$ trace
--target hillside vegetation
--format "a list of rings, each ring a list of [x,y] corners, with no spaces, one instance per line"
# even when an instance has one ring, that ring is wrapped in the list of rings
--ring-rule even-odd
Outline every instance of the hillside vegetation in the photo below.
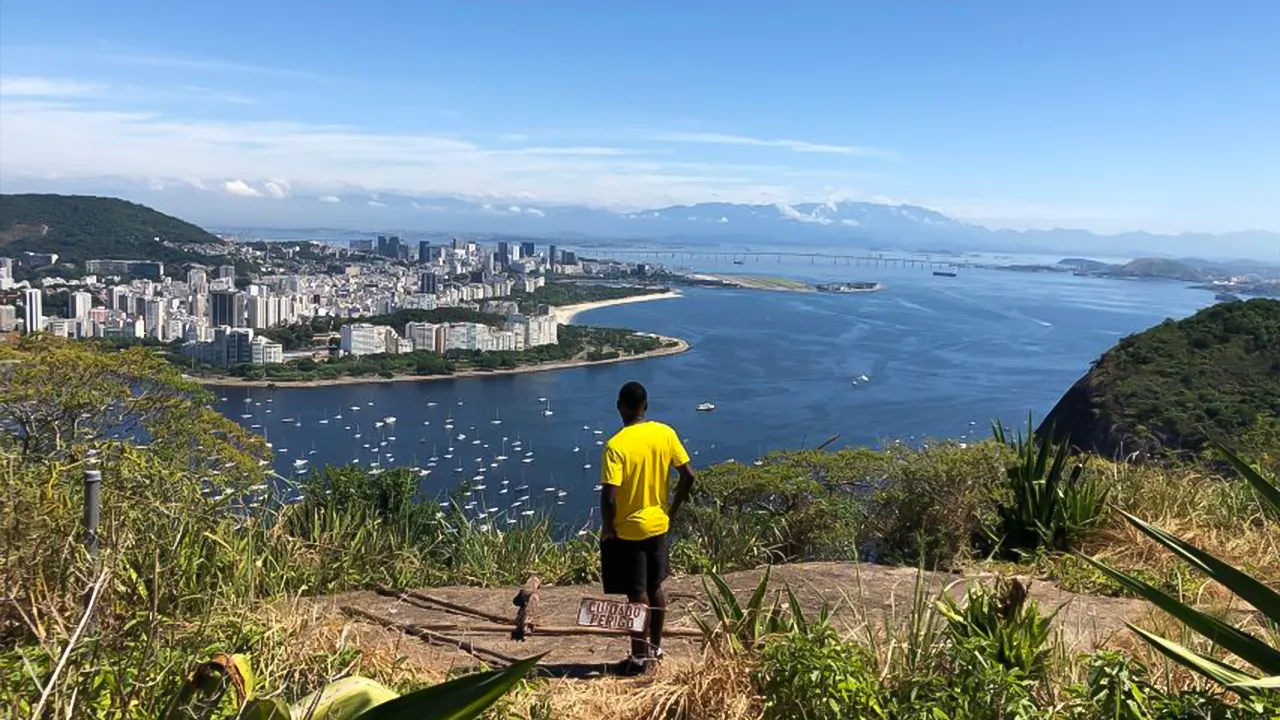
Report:
[[[117,198],[44,194],[0,194],[0,253],[12,256],[25,251],[58,253],[61,261],[82,262],[87,259],[129,259],[179,262],[205,257],[171,246],[190,244],[215,244],[221,242],[217,237],[195,225],[144,206]]]
[[[461,584],[509,587],[535,572],[548,584],[592,582],[599,576],[594,534],[561,536],[546,516],[533,516],[500,531],[469,518],[456,506],[443,508],[407,467],[370,475],[355,467],[318,469],[298,487],[262,472],[271,448],[210,408],[212,397],[142,347],[114,353],[86,344],[37,336],[0,348],[0,557],[7,597],[0,607],[0,717],[165,717],[176,680],[218,651],[252,655],[258,693],[294,700],[335,677],[358,673],[405,691],[442,679],[445,669],[408,665],[357,627],[287,610],[293,598],[384,584],[401,587]],[[1045,609],[970,586],[964,608],[922,594],[879,634],[871,624],[849,636],[819,618],[767,632],[733,624],[738,650],[711,638],[706,655],[637,681],[601,679],[533,681],[488,719],[609,718],[788,720],[807,718],[903,720],[1155,720],[1274,717],[1275,697],[1249,703],[1114,637],[1110,649],[1079,655],[1049,635]],[[695,496],[676,521],[671,557],[677,573],[722,572],[770,563],[872,556],[911,567],[966,568],[1004,546],[1015,507],[1034,495],[1015,490],[1024,448],[990,442],[770,454],[759,467],[731,464],[703,469]],[[1197,546],[1274,587],[1280,578],[1280,533],[1248,485],[1193,465],[1148,468],[1092,460],[1062,480],[1068,498],[1081,489],[1101,488],[1108,500],[1100,515],[1068,536],[1069,545],[1222,614],[1213,585],[1168,553],[1154,552],[1118,511],[1123,510],[1197,537]],[[1017,572],[1053,577],[1064,587],[1104,593],[1125,592],[1075,556],[1041,548],[1018,559]],[[82,548],[82,472],[91,465],[103,472],[101,554],[91,556]],[[1232,660],[1204,641],[1194,649]],[[231,711],[182,717],[232,718]],[[1159,617],[1141,624],[1159,632]]]
[[[1164,451],[1197,452],[1210,440],[1236,437],[1270,418],[1280,416],[1280,300],[1256,299],[1250,301],[1215,305],[1181,321],[1169,321],[1125,339],[1102,356],[1057,404],[1040,427],[1040,433],[1068,438],[1075,447],[1111,457],[1135,452],[1153,456]]]

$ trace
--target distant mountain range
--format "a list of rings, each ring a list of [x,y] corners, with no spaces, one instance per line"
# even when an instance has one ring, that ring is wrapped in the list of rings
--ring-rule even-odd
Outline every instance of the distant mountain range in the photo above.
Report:
[[[115,194],[179,216],[215,230],[253,229],[260,236],[319,237],[390,232],[415,237],[432,234],[508,234],[552,238],[672,246],[717,246],[726,248],[803,247],[959,252],[990,251],[1073,255],[1244,258],[1280,263],[1280,233],[1255,231],[1220,234],[1193,233],[1164,236],[1140,231],[1106,236],[1082,230],[996,230],[961,221],[926,207],[847,201],[825,203],[771,204],[701,203],[635,211],[619,211],[575,205],[551,205],[528,200],[427,197],[365,192],[334,195],[302,195],[241,197],[182,184],[152,187],[121,181]]]

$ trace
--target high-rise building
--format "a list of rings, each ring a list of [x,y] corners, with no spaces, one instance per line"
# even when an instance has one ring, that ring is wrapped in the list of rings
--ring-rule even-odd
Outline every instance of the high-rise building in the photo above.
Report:
[[[210,293],[211,307],[211,324],[215,326],[241,327],[245,326],[246,312],[246,299],[243,293],[227,290],[223,290]]]
[[[430,241],[423,240],[418,243],[417,261],[420,263],[430,263],[431,245]]]
[[[222,326],[215,328],[212,343],[212,364],[228,367],[245,363],[251,363],[253,359],[252,350],[253,330],[246,328],[233,328]]]
[[[522,242],[520,246],[520,251],[521,257],[533,258],[536,254],[535,242]]]
[[[125,286],[116,285],[111,287],[108,292],[108,307],[113,310],[128,312],[132,309],[131,304],[129,288]]]
[[[148,337],[166,341],[165,333],[167,329],[166,304],[163,299],[153,298],[146,298],[144,305],[143,319],[145,332]]]
[[[434,295],[438,293],[439,289],[439,276],[432,272],[425,272],[420,274],[419,293]]]
[[[553,245],[549,246],[547,261],[549,267],[553,266],[557,263],[558,259],[557,246]]]
[[[271,341],[260,335],[253,338],[251,342],[251,362],[256,365],[279,364],[283,362],[283,346],[279,343]]]
[[[208,281],[207,272],[202,268],[194,267],[189,269],[186,276],[187,283],[193,291],[200,287],[207,287]]]
[[[0,305],[0,332],[11,332],[15,330],[17,325],[17,316],[16,307],[12,305]]]
[[[204,318],[208,316],[209,310],[209,295],[207,294],[194,294],[190,296],[189,305],[189,314],[196,318]]]
[[[378,254],[390,258],[399,258],[401,255],[401,248],[402,242],[400,236],[386,236],[378,235],[377,242]]]
[[[412,349],[416,351],[423,350],[438,352],[442,349],[438,346],[443,340],[442,326],[424,322],[407,322],[405,329],[405,339],[412,345]]]
[[[343,325],[340,332],[341,341],[340,347],[343,354],[355,356],[364,356],[384,353],[385,349],[385,327],[361,323]]]
[[[87,319],[92,306],[92,294],[82,291],[77,291],[69,294],[68,299],[68,313],[71,318],[78,319]]]
[[[236,274],[234,266],[228,265],[222,265],[217,268],[216,271],[215,277],[219,279],[227,279],[234,280]]]
[[[267,296],[248,297],[247,304],[247,322],[249,327],[255,329],[261,329],[270,326],[269,317],[269,310],[270,300]]]
[[[509,243],[505,241],[500,241],[497,245],[497,256],[499,264],[503,266],[510,264],[513,260],[510,255],[511,247]]]
[[[373,252],[374,248],[374,241],[371,239],[354,239],[349,242],[349,249],[353,252],[361,252],[366,253]]]
[[[37,288],[23,290],[24,306],[24,332],[28,334],[41,331],[44,325],[42,291]]]

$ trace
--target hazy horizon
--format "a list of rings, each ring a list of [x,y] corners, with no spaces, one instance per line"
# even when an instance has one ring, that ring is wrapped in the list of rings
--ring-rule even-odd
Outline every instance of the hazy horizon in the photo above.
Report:
[[[3,4],[0,42],[0,189],[108,193],[121,182],[183,197],[164,202],[243,223],[273,214],[269,204],[307,198],[322,217],[340,196],[363,197],[363,224],[379,226],[379,196],[482,198],[515,206],[630,209],[713,202],[794,205],[842,200],[913,205],[988,228],[1082,228],[1096,233],[1280,231],[1280,140],[1272,126],[1280,98],[1268,90],[1280,74],[1280,52],[1269,33],[1280,20],[1280,6],[1259,0],[1239,3],[1228,14],[1207,6],[1101,2],[863,7],[825,1],[799,12],[748,6],[699,7],[660,2],[640,8],[486,3],[482,6],[359,7],[323,0],[302,18],[293,9],[234,1],[195,7],[104,5],[81,0]]]

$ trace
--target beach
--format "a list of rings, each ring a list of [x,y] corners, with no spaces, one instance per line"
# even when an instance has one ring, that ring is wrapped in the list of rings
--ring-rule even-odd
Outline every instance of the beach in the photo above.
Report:
[[[635,361],[683,353],[689,349],[689,344],[683,339],[651,334],[665,342],[674,343],[671,347],[661,347],[649,352],[597,361],[577,360],[545,363],[498,370],[463,370],[451,374],[431,375],[405,375],[388,378],[377,376],[346,376],[328,379],[290,381],[281,379],[259,380],[214,376],[186,376],[203,385],[215,387],[254,387],[305,388],[378,383],[437,381],[542,372]],[[604,307],[656,300],[680,298],[678,290],[658,293],[556,307],[552,309],[559,325],[572,324],[577,315],[583,312]]]
[[[293,381],[285,380],[250,380],[238,378],[205,376],[185,376],[190,380],[212,387],[253,387],[306,388],[379,383],[441,381],[543,372],[628,362],[679,354],[690,349],[689,343],[679,338],[652,335],[666,342],[676,343],[672,346],[662,347],[646,353],[595,361],[578,360],[547,363],[488,371],[480,370],[464,370],[452,374],[430,375],[406,375],[387,378],[379,376],[347,376],[329,379]]]
[[[616,299],[606,300],[554,307],[553,311],[559,324],[565,325],[572,324],[577,315],[583,312],[605,307],[642,302],[679,298],[682,294],[674,289],[666,292],[634,296]]]

